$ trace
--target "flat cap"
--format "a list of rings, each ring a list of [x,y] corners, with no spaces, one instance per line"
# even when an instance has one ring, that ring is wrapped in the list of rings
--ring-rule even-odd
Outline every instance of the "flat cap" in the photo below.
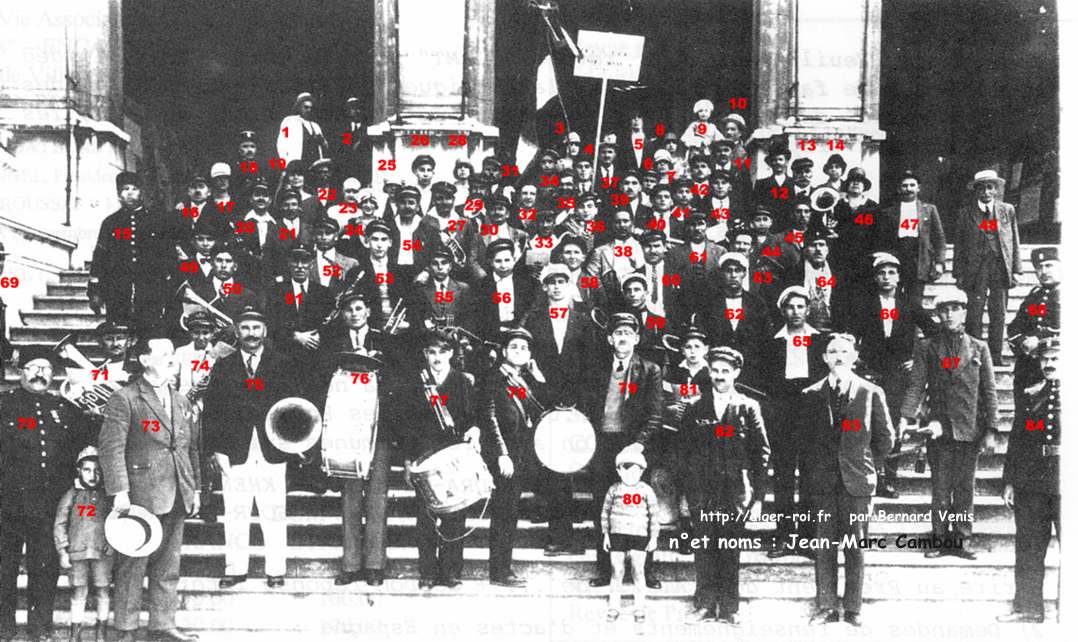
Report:
[[[227,163],[221,162],[217,162],[212,165],[210,172],[211,179],[223,176],[231,176],[231,168]]]
[[[707,356],[708,364],[717,360],[725,361],[737,369],[741,369],[744,364],[744,359],[742,353],[735,349],[727,346],[717,346],[709,350]]]
[[[933,304],[937,308],[950,304],[960,305],[964,307],[968,306],[968,298],[965,292],[955,287],[947,287],[937,295]]]
[[[877,252],[873,254],[873,260],[872,265],[873,269],[886,265],[892,265],[899,268],[901,265],[900,261],[897,257],[890,253],[884,252]]]
[[[611,333],[616,329],[620,327],[630,327],[634,332],[639,332],[640,326],[640,321],[635,315],[623,312],[619,312],[610,315],[607,325],[607,332]]]
[[[511,240],[503,238],[499,238],[491,242],[486,249],[486,257],[489,262],[497,253],[502,251],[507,250],[515,254],[515,246]]]
[[[737,252],[726,252],[719,259],[719,268],[721,269],[727,262],[737,262],[743,269],[748,270],[749,262],[747,258],[744,254]]]
[[[99,324],[94,331],[97,336],[120,333],[126,334],[130,332],[129,327],[125,325],[106,320]]]
[[[706,109],[712,111],[714,110],[714,105],[712,101],[708,99],[700,99],[695,102],[693,106],[693,112],[696,112],[702,109]]]
[[[432,166],[436,166],[435,159],[431,155],[427,154],[421,154],[416,156],[411,165],[413,171],[418,168],[422,164],[428,164]]]
[[[384,221],[380,219],[375,219],[366,224],[365,235],[369,238],[376,233],[383,233],[392,238],[392,234],[390,226]]]
[[[777,300],[777,306],[780,310],[790,298],[797,297],[803,298],[806,302],[810,301],[810,296],[809,292],[804,286],[798,285],[788,287],[782,291]]]
[[[527,329],[520,327],[512,327],[505,330],[501,333],[501,344],[504,346],[514,339],[525,339],[530,345],[533,341],[533,336]]]
[[[571,280],[571,272],[568,267],[568,266],[562,263],[551,262],[544,266],[540,274],[539,281],[545,284],[551,277],[562,276],[567,280]],[[558,246],[560,247],[564,245],[564,241]]]
[[[442,194],[450,196],[455,196],[457,189],[455,185],[446,181],[437,181],[432,184],[431,189],[432,194],[435,195]]]

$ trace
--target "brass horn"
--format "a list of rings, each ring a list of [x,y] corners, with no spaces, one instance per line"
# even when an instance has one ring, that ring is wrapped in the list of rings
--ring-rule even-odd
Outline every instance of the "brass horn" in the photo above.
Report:
[[[669,351],[676,353],[680,351],[681,340],[679,336],[668,334],[662,334],[661,340],[663,347]]]
[[[281,451],[291,454],[300,454],[310,449],[317,442],[321,435],[323,424],[321,414],[315,405],[308,400],[298,397],[289,397],[277,401],[267,412],[265,423],[266,434],[271,444]]]
[[[78,350],[75,344],[78,338],[78,333],[73,332],[68,334],[64,337],[52,348],[52,352],[63,358],[73,362],[80,368],[88,370],[92,370],[96,368],[94,364]]]
[[[113,393],[121,387],[128,379],[126,372],[115,373],[107,380],[96,381],[94,373],[99,368],[76,347],[77,333],[72,332],[62,338],[52,349],[53,353],[76,364],[78,369],[67,369],[67,376],[60,386],[60,395],[88,412],[99,413]]]
[[[813,190],[810,194],[810,206],[813,211],[818,212],[827,212],[832,210],[839,201],[841,195],[838,191],[825,185],[821,185]]]
[[[607,330],[609,319],[609,315],[603,310],[597,307],[593,307],[590,312],[590,318],[594,324],[604,331]]]
[[[189,283],[184,282],[177,291],[180,300],[184,303],[199,307],[207,311],[218,321],[222,328],[230,327],[234,325],[234,320],[226,314],[213,306],[193,291]],[[183,330],[187,331],[186,318],[191,310],[187,310],[181,315],[180,324]]]

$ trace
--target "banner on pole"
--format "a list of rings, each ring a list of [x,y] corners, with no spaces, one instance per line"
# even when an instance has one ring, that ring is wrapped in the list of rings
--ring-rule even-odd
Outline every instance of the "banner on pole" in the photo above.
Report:
[[[606,32],[580,30],[577,35],[577,44],[583,55],[575,62],[574,75],[579,77],[606,78],[610,80],[629,81],[634,82],[638,81],[645,38],[641,36]]]

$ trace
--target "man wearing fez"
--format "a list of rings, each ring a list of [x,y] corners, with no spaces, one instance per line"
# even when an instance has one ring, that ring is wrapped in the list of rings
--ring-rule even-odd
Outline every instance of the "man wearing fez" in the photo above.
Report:
[[[1042,247],[1032,250],[1031,259],[1039,283],[1021,303],[1014,318],[1007,328],[1008,340],[1015,355],[1014,378],[1014,390],[1019,391],[1040,380],[1041,376],[1039,365],[1040,357],[1038,350],[1048,339],[1058,335],[1061,329],[1060,314],[1060,297],[1061,265],[1056,247]]]
[[[901,291],[900,263],[898,257],[880,251],[874,255],[873,264],[874,287],[872,291],[850,302],[839,328],[843,331],[853,333],[860,341],[860,358],[863,376],[881,386],[885,393],[889,412],[894,419],[902,417],[901,408],[913,366],[913,352],[918,339],[918,328],[928,335],[935,331],[935,324],[928,313],[906,293]],[[902,435],[898,433],[894,449],[885,461],[876,495],[893,499],[898,498],[897,483],[898,456]]]
[[[152,337],[139,343],[138,358],[143,373],[112,396],[105,408],[105,420],[99,436],[100,465],[107,493],[113,497],[113,512],[126,515],[134,504],[140,506],[159,518],[163,535],[159,548],[148,557],[129,557],[119,553],[115,568],[114,625],[124,642],[135,641],[142,607],[143,580],[147,575],[150,639],[183,642],[196,640],[198,636],[176,629],[175,612],[179,605],[178,588],[185,517],[194,517],[199,512],[201,500],[200,485],[199,428],[190,401],[170,386],[179,365],[170,339]]]
[[[1045,558],[1054,523],[1056,535],[1060,537],[1060,481],[1059,470],[1061,447],[1061,402],[1058,342],[1052,340],[1036,348],[1042,378],[1022,389],[1015,388],[1018,407],[1009,439],[1003,475],[1005,485],[1003,496],[1005,504],[1013,510],[1015,522],[1015,592],[1011,613],[997,617],[998,621],[1008,623],[1039,623],[1044,621],[1043,589],[1045,570]]]
[[[304,160],[309,164],[315,160],[329,156],[328,144],[318,123],[312,120],[314,104],[313,97],[309,92],[302,92],[296,96],[293,106],[294,113],[285,117],[279,126],[276,146],[278,155],[288,163],[297,160]]]
[[[387,501],[390,460],[393,438],[393,424],[386,420],[386,410],[392,402],[389,396],[399,364],[393,358],[392,337],[372,331],[369,322],[371,310],[363,293],[351,289],[341,296],[338,307],[342,322],[327,328],[319,350],[319,390],[315,397],[321,406],[327,398],[330,382],[338,366],[347,363],[347,352],[377,358],[387,365],[377,372],[378,400],[381,417],[376,427],[377,433],[368,475],[365,479],[346,478],[342,480],[343,553],[340,572],[334,580],[335,585],[341,586],[365,579],[368,585],[377,586],[383,583],[386,564]]]
[[[898,191],[900,201],[883,209],[876,225],[877,242],[876,248],[894,255],[901,263],[901,280],[904,291],[908,293],[913,304],[920,305],[926,283],[938,280],[943,274],[945,269],[946,243],[939,213],[934,205],[923,201],[919,198],[920,182],[916,174],[908,170],[901,176]]]
[[[75,405],[47,391],[58,357],[46,348],[24,347],[18,353],[19,381],[17,386],[0,394],[0,578],[0,640],[12,640],[16,634],[17,582],[25,544],[24,566],[27,570],[27,619],[30,639],[50,640],[59,562],[53,545],[52,524],[58,502],[70,484],[78,451],[94,442],[90,420]]]
[[[988,346],[965,332],[967,305],[966,293],[951,287],[936,296],[936,308],[941,327],[938,334],[920,342],[914,350],[912,371],[902,406],[902,432],[917,430],[916,422],[922,403],[927,396],[927,417],[929,421],[928,461],[932,472],[932,518],[933,536],[954,545],[926,550],[925,556],[931,558],[949,554],[969,560],[977,559],[972,544],[975,475],[980,452],[993,443],[998,430],[998,406],[992,358]]]
[[[1015,287],[1023,268],[1017,215],[1013,206],[997,199],[1006,182],[993,170],[985,170],[976,173],[968,188],[975,192],[976,201],[960,208],[956,218],[953,261],[956,285],[966,293],[969,301],[969,310],[966,319],[966,332],[979,339],[982,335],[984,310],[987,304],[989,318],[988,345],[995,364],[1002,364],[1002,346],[1009,288]]]
[[[594,360],[583,406],[597,433],[596,451],[589,465],[592,472],[592,513],[599,524],[604,499],[616,473],[614,462],[618,453],[628,445],[643,451],[653,433],[661,428],[663,410],[661,369],[657,365],[641,357],[636,350],[641,338],[641,327],[638,317],[627,313],[615,313],[610,316],[606,329],[611,351],[609,358]],[[609,554],[603,550],[601,533],[596,534],[597,575],[589,581],[591,587],[609,586],[611,574]],[[644,568],[648,588],[657,589],[662,585],[652,574],[650,559]]]
[[[161,323],[165,306],[171,293],[170,284],[175,268],[176,253],[168,233],[166,218],[149,213],[143,205],[141,178],[130,172],[120,172],[116,178],[116,187],[121,207],[102,221],[92,259],[88,291],[91,307],[97,314],[104,312],[109,320],[133,326],[136,334],[142,336]]]
[[[804,437],[806,468],[805,485],[812,505],[819,513],[816,525],[816,537],[835,543],[850,535],[860,540],[868,537],[867,515],[875,488],[877,466],[892,449],[895,436],[882,389],[855,374],[852,369],[858,358],[855,337],[839,333],[825,339],[824,360],[829,371],[826,377],[802,391],[800,402],[806,430]],[[817,549],[815,559],[816,591],[816,611],[809,621],[812,626],[839,621],[838,570],[838,545]],[[864,550],[856,545],[843,548],[845,563],[845,589],[842,597],[843,619],[847,623],[859,628],[864,576]]]
[[[723,546],[718,540],[743,537],[746,514],[754,521],[759,519],[766,492],[770,448],[761,410],[757,402],[739,393],[734,386],[744,364],[740,352],[728,347],[715,347],[707,353],[709,383],[702,388],[700,400],[686,411],[676,436],[675,448],[679,486],[687,501],[687,517],[694,537],[709,537],[709,547],[694,550],[696,585],[693,597],[693,610],[686,623],[691,624],[712,621],[738,626],[740,551],[739,545]],[[706,514],[726,516],[729,521],[703,521]]]
[[[798,395],[802,389],[823,377],[827,368],[822,358],[826,337],[809,322],[810,292],[802,285],[792,285],[784,290],[778,298],[777,306],[784,321],[781,329],[761,347],[758,367],[761,371],[764,388],[771,400],[768,424],[774,474],[774,510],[779,515],[774,544],[768,556],[774,558],[796,554],[811,556],[804,549],[791,544],[790,535],[805,536],[809,526],[802,522],[795,522],[793,516],[808,511],[808,492],[805,482],[806,470],[804,452],[806,436],[801,428],[802,406]],[[795,501],[799,469],[801,486]]]
[[[214,366],[204,400],[203,426],[207,454],[211,453],[221,474],[225,509],[225,574],[219,581],[220,588],[229,588],[246,580],[249,566],[249,536],[252,502],[257,506],[264,541],[266,582],[270,588],[283,586],[286,567],[286,462],[290,457],[270,442],[265,425],[267,412],[278,400],[302,395],[296,363],[286,355],[266,345],[267,329],[265,317],[257,309],[249,308],[235,317],[239,350],[218,361]]]
[[[511,567],[521,491],[534,480],[539,467],[534,454],[534,430],[544,407],[549,403],[543,374],[532,357],[532,334],[523,328],[511,328],[503,334],[501,356],[497,370],[489,375],[478,396],[478,420],[481,432],[482,453],[495,480],[495,487],[491,501],[491,518],[489,552],[489,579],[491,584],[516,588],[525,587],[525,581],[514,574]],[[554,511],[567,512],[569,505],[552,506]]]

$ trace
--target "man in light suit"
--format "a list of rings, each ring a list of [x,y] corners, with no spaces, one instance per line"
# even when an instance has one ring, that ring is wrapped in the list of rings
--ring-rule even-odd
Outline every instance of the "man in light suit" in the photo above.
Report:
[[[1017,284],[1017,277],[1022,271],[1018,222],[1014,207],[997,199],[998,193],[1006,183],[992,169],[976,173],[968,187],[976,193],[976,202],[959,209],[954,244],[954,272],[956,283],[967,294],[969,305],[965,331],[978,339],[982,337],[983,313],[987,303],[989,318],[988,344],[994,363],[1001,364],[1008,290]]]
[[[159,517],[163,535],[160,547],[148,557],[130,557],[119,554],[115,572],[114,625],[125,642],[135,640],[142,603],[142,579],[149,573],[149,626],[152,640],[192,641],[198,636],[176,629],[175,614],[178,603],[177,589],[180,573],[180,549],[183,538],[185,517],[194,516],[200,509],[200,481],[198,424],[194,420],[190,402],[169,385],[178,366],[172,342],[163,338],[151,338],[140,343],[137,356],[144,369],[142,375],[112,395],[104,410],[105,418],[99,437],[100,462],[108,494],[113,496],[113,511],[125,515],[135,503]]]
[[[904,291],[914,305],[920,306],[926,282],[935,282],[945,271],[946,242],[939,214],[935,205],[922,201],[919,197],[920,186],[919,177],[908,169],[901,178],[898,193],[901,201],[882,209],[876,228],[877,237],[876,250],[891,253],[901,262],[900,278]]]
[[[295,113],[284,117],[278,130],[277,147],[278,156],[289,162],[296,160],[305,160],[308,164],[318,159],[329,157],[329,150],[320,125],[312,120],[313,108],[313,96],[306,91],[297,95],[293,108]]]
[[[830,372],[826,377],[804,390],[801,395],[806,429],[807,488],[811,496],[812,505],[822,516],[817,523],[816,536],[821,539],[840,543],[843,537],[851,534],[860,539],[868,537],[867,515],[875,488],[877,464],[891,451],[895,436],[882,389],[852,372],[858,357],[854,336],[838,333],[828,337],[823,358]],[[834,545],[816,551],[816,612],[808,623],[815,625],[837,622],[839,618],[838,573],[838,547]],[[864,574],[864,551],[856,546],[843,548],[845,561],[844,620],[854,626],[861,626],[860,615]]]
[[[256,503],[265,542],[267,584],[272,588],[284,584],[286,536],[285,495],[287,455],[270,442],[265,426],[267,411],[280,399],[298,396],[297,367],[289,357],[265,346],[266,318],[255,309],[247,309],[235,318],[240,350],[215,363],[204,400],[203,427],[207,452],[211,452],[222,475],[225,509],[226,568],[219,584],[220,588],[229,588],[247,579],[249,531],[252,501]]]

